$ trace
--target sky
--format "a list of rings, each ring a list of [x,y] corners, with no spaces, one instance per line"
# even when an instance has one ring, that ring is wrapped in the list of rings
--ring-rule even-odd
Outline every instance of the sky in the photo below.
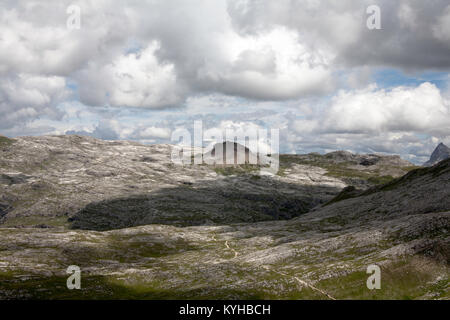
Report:
[[[424,163],[439,142],[450,143],[450,3],[446,0],[322,0],[246,0],[224,1],[198,0],[128,0],[46,0],[1,0],[0,6],[0,134],[12,137],[29,135],[80,134],[111,140],[123,139],[148,143],[172,143],[171,134],[178,129],[192,129],[195,120],[202,120],[204,129],[213,130],[260,128],[280,130],[280,152],[285,153],[329,152],[336,150],[347,150],[352,152],[397,154],[415,163]],[[366,8],[375,5],[380,9],[380,28],[368,28],[367,20],[374,17]]]

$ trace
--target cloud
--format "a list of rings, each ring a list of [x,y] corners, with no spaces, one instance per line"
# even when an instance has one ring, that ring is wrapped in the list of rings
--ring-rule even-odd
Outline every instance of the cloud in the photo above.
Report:
[[[424,83],[415,88],[403,87],[398,87],[391,90],[378,89],[374,86],[370,86],[366,89],[348,92],[342,91],[332,99],[332,105],[319,123],[324,130],[335,132],[374,133],[383,132],[424,132],[438,134],[444,134],[450,132],[450,101],[444,99],[436,86],[430,83]]]
[[[348,66],[378,66],[398,68],[408,72],[431,69],[446,70],[450,69],[450,46],[439,36],[443,32],[449,34],[448,26],[439,19],[448,5],[447,1],[435,1],[432,6],[425,2],[416,0],[408,1],[404,0],[400,1],[380,0],[376,1],[368,1],[380,6],[381,10],[382,30],[369,30],[363,27],[356,41],[340,48],[336,61]]]
[[[437,141],[448,141],[450,137],[450,100],[446,99],[435,85],[426,82],[416,87],[397,87],[390,90],[381,89],[371,85],[363,89],[347,91],[343,90],[330,99],[329,106],[313,113],[302,119],[292,120],[289,127],[292,131],[287,133],[287,141],[293,145],[308,149],[327,150],[345,149],[357,152],[375,152],[398,153],[414,161],[417,156],[420,161],[424,160],[425,154],[429,155]]]
[[[82,8],[81,30],[67,30],[66,25],[66,9],[72,2],[67,0],[42,2],[34,1],[3,1],[0,17],[0,75],[22,73],[44,76],[61,76],[76,82],[83,103],[94,106],[103,105],[129,107],[162,108],[182,105],[189,96],[212,92],[252,99],[269,100],[290,100],[312,95],[329,94],[336,84],[333,78],[336,72],[347,66],[390,66],[408,69],[450,68],[450,49],[448,45],[449,7],[445,0],[437,0],[432,7],[418,0],[393,2],[388,0],[368,1],[287,1],[248,0],[220,2],[197,0],[187,3],[176,1],[139,2],[119,0],[118,2],[81,0],[76,3]],[[383,30],[373,31],[367,29],[365,8],[371,3],[381,6]]]
[[[275,153],[279,153],[278,145],[273,145],[271,138],[272,138],[270,129],[256,124],[252,122],[226,120],[220,122],[218,125],[203,129],[203,132],[205,147],[211,147],[216,143],[224,141],[235,141],[243,145],[245,145],[253,152],[257,153],[257,152],[265,154]]]
[[[111,60],[120,53],[127,43],[132,22],[127,9],[117,13],[117,8],[107,1],[76,1],[82,9],[82,28],[78,30],[69,30],[66,26],[67,15],[66,10],[73,2],[68,0],[62,1],[50,0],[45,2],[37,1],[6,1],[0,3],[0,58],[1,64],[0,75],[6,72],[55,75],[59,76],[70,77],[72,73],[83,68],[88,62],[103,63]]]
[[[54,108],[58,103],[65,100],[69,95],[69,90],[66,89],[66,83],[64,78],[55,76],[41,76],[26,74],[19,74],[6,77],[0,77],[0,111],[2,114],[2,120],[0,124],[0,128],[12,128],[15,124],[45,115],[54,118],[62,115]]]
[[[170,1],[146,3],[120,1],[112,6],[110,1],[85,1],[76,3],[81,7],[82,23],[80,30],[67,30],[66,25],[68,1],[52,1],[45,3],[30,1],[6,2],[1,5],[0,26],[2,33],[0,44],[0,74],[15,73],[62,76],[76,82],[82,103],[93,106],[104,105],[130,107],[159,108],[181,105],[189,95],[205,92],[215,92],[255,99],[286,100],[306,95],[326,92],[331,86],[331,73],[325,52],[313,50],[305,44],[296,31],[285,26],[275,27],[255,35],[242,35],[234,29],[226,3],[214,3],[198,0],[188,4]]]
[[[330,100],[330,106],[321,112],[317,112],[307,118],[294,121],[297,132],[307,132],[345,134],[378,134],[384,132],[409,132],[424,133],[436,136],[444,136],[450,134],[450,101],[443,97],[440,90],[433,84],[425,82],[416,87],[397,87],[390,90],[380,89],[375,85],[371,85],[364,89],[349,91],[342,90]]]
[[[331,73],[325,57],[316,52],[312,52],[302,44],[296,32],[282,27],[277,27],[269,32],[249,37],[237,37],[235,41],[237,49],[234,57],[232,56],[225,63],[227,67],[212,74],[204,72],[198,80],[207,82],[222,92],[231,95],[264,100],[283,100],[292,99],[312,94],[324,93],[332,89]]]
[[[434,0],[432,6],[421,0],[341,0],[298,0],[259,0],[215,1],[202,0],[182,1],[87,0],[69,1],[3,0],[0,4],[0,110],[4,116],[0,125],[1,132],[52,132],[78,131],[104,138],[166,141],[169,131],[194,119],[206,117],[209,127],[221,127],[228,121],[238,123],[249,120],[258,126],[279,127],[289,150],[353,147],[359,150],[396,150],[395,143],[408,145],[400,151],[419,154],[419,146],[449,137],[449,94],[443,87],[427,83],[414,87],[401,86],[385,90],[388,80],[378,79],[377,86],[372,86],[374,71],[381,69],[400,70],[412,76],[435,70],[448,73],[450,66],[450,7],[447,0]],[[366,26],[366,7],[377,4],[381,8],[382,30],[368,30]],[[81,30],[67,30],[67,7],[73,3],[81,7]],[[67,103],[75,100],[84,106],[89,119],[75,119]],[[133,120],[127,113],[133,113]]]
[[[153,42],[146,48],[141,50],[137,53],[131,53],[119,56],[116,60],[104,66],[97,70],[95,66],[90,66],[79,73],[76,77],[79,83],[80,101],[86,104],[97,105],[107,105],[115,107],[129,107],[160,108],[177,105],[183,100],[180,86],[177,85],[177,78],[173,64],[165,64],[159,63],[154,51],[159,50],[159,43]]]
[[[433,33],[434,37],[443,43],[450,47],[450,5],[448,5],[441,15],[438,17],[437,22],[433,27]]]
[[[74,135],[78,135],[89,136],[100,139],[107,140],[117,140],[121,139],[126,138],[123,133],[123,129],[120,124],[117,120],[108,120],[102,119],[98,124],[93,130],[67,130],[64,134]]]
[[[269,0],[244,0],[240,1],[229,1],[229,11],[233,23],[240,33],[247,34],[253,34],[271,29],[278,25],[283,25],[298,33],[304,44],[317,50],[325,51],[334,58],[332,63],[333,67],[385,66],[399,68],[406,70],[423,70],[429,68],[450,68],[450,50],[448,39],[450,25],[448,23],[448,1],[442,0],[433,1],[433,5],[420,0],[403,0],[399,1],[381,0],[370,0],[356,1],[348,0],[336,1],[332,0],[314,1],[309,0],[301,1],[280,0],[275,3]],[[380,6],[382,30],[369,30],[366,26],[367,15],[366,8],[370,5]]]
[[[166,128],[158,127],[150,126],[152,127],[147,127],[141,128],[134,133],[135,138],[144,139],[154,138],[165,139],[170,139],[171,135],[171,130],[170,128]]]
[[[171,135],[171,128],[167,127],[158,127],[150,124],[129,122],[124,123],[116,119],[101,119],[93,129],[75,130],[67,130],[64,134],[73,134],[84,135],[106,140],[136,140],[145,143],[150,141],[154,143],[157,142],[169,142]]]

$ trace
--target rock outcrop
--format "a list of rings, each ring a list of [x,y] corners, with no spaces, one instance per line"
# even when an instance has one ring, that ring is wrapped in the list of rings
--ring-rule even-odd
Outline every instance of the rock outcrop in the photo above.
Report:
[[[433,152],[430,158],[427,162],[424,163],[424,166],[432,166],[443,160],[450,158],[450,148],[445,145],[442,143],[440,143]]]

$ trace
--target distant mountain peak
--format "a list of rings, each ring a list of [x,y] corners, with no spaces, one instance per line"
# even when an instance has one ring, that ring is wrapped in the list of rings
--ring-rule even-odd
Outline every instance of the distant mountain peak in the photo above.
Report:
[[[450,148],[445,145],[445,144],[441,142],[436,148],[433,152],[429,160],[425,164],[424,162],[424,166],[432,166],[446,159],[450,158]]]

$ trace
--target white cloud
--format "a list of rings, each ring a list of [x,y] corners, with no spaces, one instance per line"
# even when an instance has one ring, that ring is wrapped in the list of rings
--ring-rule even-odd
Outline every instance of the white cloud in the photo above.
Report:
[[[112,62],[98,69],[96,65],[92,65],[80,72],[77,78],[80,85],[80,95],[81,101],[88,104],[101,105],[108,105],[116,107],[132,107],[159,108],[176,105],[182,101],[181,89],[177,86],[177,79],[173,64],[168,64],[160,63],[154,54],[159,48],[158,42],[154,42],[146,48],[136,53],[125,54],[120,56]]]
[[[320,124],[324,130],[338,132],[351,132],[364,133],[390,131],[440,133],[450,132],[450,101],[444,100],[439,90],[434,84],[424,83],[414,88],[400,87],[390,90],[378,89],[373,85],[363,90],[353,91],[342,91],[333,98],[331,106]]]
[[[210,145],[211,147],[216,143],[224,141],[233,141],[237,138],[237,142],[247,146],[252,152],[268,154],[276,152],[276,154],[280,150],[273,148],[276,146],[271,144],[271,130],[251,122],[226,120],[221,122],[216,126],[204,129],[203,135],[206,146]]]
[[[411,142],[416,134],[422,134],[445,141],[449,135],[449,95],[428,83],[414,88],[402,87],[386,90],[368,86],[377,66],[412,71],[439,70],[445,72],[450,68],[450,7],[447,0],[437,0],[432,7],[423,1],[365,0],[361,1],[269,0],[209,1],[204,0],[176,1],[77,0],[75,4],[81,7],[81,30],[66,29],[67,8],[73,1],[2,0],[0,4],[0,111],[4,114],[0,128],[9,132],[50,132],[53,124],[58,132],[65,132],[63,125],[45,119],[62,120],[69,130],[86,132],[100,137],[163,140],[172,128],[204,115],[211,121],[210,126],[225,126],[224,121],[232,121],[234,125],[245,120],[253,121],[256,126],[278,126],[285,131],[284,136],[291,150],[299,146],[336,148],[353,144],[360,149],[393,150],[395,144],[404,143],[417,151],[419,142]],[[139,112],[155,112],[156,117],[169,117],[168,113],[156,113],[171,107],[187,107],[183,109],[173,109],[172,120],[164,124],[162,119],[142,120],[142,124],[123,116],[122,111],[140,107]],[[376,4],[381,7],[383,30],[371,31],[366,28],[366,6]],[[77,99],[87,107],[82,114],[90,119],[74,121],[72,111],[66,104],[57,104],[68,100],[68,87],[73,89],[70,100]],[[90,106],[111,106],[106,116],[102,107],[87,111]],[[337,93],[338,88],[346,89]]]
[[[51,117],[55,117],[60,115],[58,111],[53,107],[65,99],[69,96],[69,92],[66,88],[66,83],[64,78],[55,76],[41,76],[26,74],[19,74],[15,76],[5,77],[0,77],[0,111],[2,114],[2,121],[0,127],[5,128],[10,128],[16,123],[36,118],[43,115]]]
[[[443,97],[440,91],[435,85],[426,82],[416,87],[397,87],[390,90],[379,89],[373,84],[364,89],[349,91],[342,90],[331,99],[329,107],[321,112],[317,112],[307,118],[294,121],[294,128],[299,133],[311,133],[356,134],[379,134],[389,132],[394,134],[398,132],[423,133],[438,136],[444,136],[450,134],[450,101]]]
[[[127,42],[132,23],[127,9],[118,12],[116,7],[110,5],[109,1],[96,1],[82,0],[77,3],[82,9],[83,24],[81,30],[69,30],[66,26],[66,9],[73,2],[68,0],[62,1],[49,0],[45,2],[37,1],[5,1],[0,4],[0,40],[0,73],[7,72],[43,74],[49,74],[67,77],[84,66],[88,61],[109,61],[123,49]]]
[[[269,31],[254,35],[247,35],[243,36],[230,32],[224,40],[227,47],[225,51],[229,54],[222,56],[222,61],[216,61],[214,66],[207,64],[200,66],[196,80],[206,89],[213,89],[230,95],[269,100],[283,100],[296,98],[306,95],[326,92],[331,89],[331,73],[329,69],[329,60],[324,53],[312,51],[302,44],[296,31],[281,27],[277,27]]]
[[[164,139],[169,139],[171,136],[171,132],[170,128],[165,128],[150,126],[152,127],[145,127],[139,130],[138,131],[138,132],[134,134],[136,135],[141,139],[155,138]]]
[[[450,101],[443,97],[440,91],[435,85],[428,83],[423,83],[416,87],[397,87],[390,90],[380,89],[373,85],[360,90],[341,91],[330,100],[329,106],[303,119],[292,120],[290,126],[291,131],[286,134],[288,143],[293,146],[299,146],[308,150],[331,150],[344,149],[356,152],[375,152],[398,153],[411,160],[420,163],[430,154],[437,141],[448,141],[450,137]]]
[[[309,95],[328,93],[334,88],[333,74],[347,64],[362,66],[377,63],[383,65],[397,65],[414,64],[413,68],[440,65],[450,67],[449,49],[442,49],[442,41],[447,41],[448,17],[445,1],[439,1],[433,8],[425,7],[419,1],[394,3],[384,0],[375,1],[382,9],[383,20],[389,32],[369,33],[365,26],[365,7],[371,2],[367,0],[357,4],[353,1],[276,1],[240,1],[216,2],[197,0],[191,2],[167,1],[138,2],[121,0],[114,2],[107,0],[97,1],[81,0],[76,3],[82,8],[81,30],[67,30],[66,25],[66,8],[72,1],[39,1],[2,1],[0,19],[0,75],[24,73],[44,76],[62,76],[77,81],[82,102],[92,106],[105,105],[130,107],[161,108],[182,105],[186,98],[199,93],[216,93],[263,100],[282,100],[302,98]],[[408,52],[407,57],[398,58],[398,45],[401,30],[404,52]],[[407,31],[406,25],[412,26],[412,19],[420,32]],[[440,15],[439,21],[430,18],[436,14]],[[430,54],[423,54],[422,49],[426,46]],[[429,36],[433,29],[436,41]]]

